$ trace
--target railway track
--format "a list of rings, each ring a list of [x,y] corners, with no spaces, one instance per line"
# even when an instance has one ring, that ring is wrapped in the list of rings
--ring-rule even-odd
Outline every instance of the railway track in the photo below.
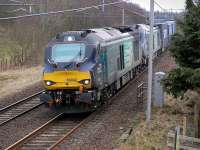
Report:
[[[7,148],[6,150],[14,150],[18,149],[23,150],[47,150],[45,149],[51,150],[57,146],[65,140],[85,123],[93,119],[97,113],[107,106],[103,106],[95,112],[90,115],[86,117],[81,119],[71,118],[71,120],[61,117],[65,114],[60,114],[49,121],[45,124],[40,127],[12,145]],[[108,104],[110,104],[114,98],[115,98],[126,89],[125,87],[128,87],[129,83],[127,85],[114,96],[110,99]],[[147,68],[146,68],[136,76],[137,77],[132,80],[132,82],[137,81],[141,74],[142,74],[147,71]]]
[[[46,149],[50,150],[52,149],[73,133],[75,131],[89,119],[91,115],[82,117],[74,118],[75,117],[66,119],[64,116],[64,114],[59,114],[59,115],[55,117],[37,129],[26,136],[22,139],[17,142],[6,149],[7,150],[19,149],[22,150],[46,150]]]
[[[37,107],[38,107],[44,103],[41,103],[38,96],[44,91],[40,91],[42,92],[39,92],[24,99],[10,105],[2,109],[0,109],[0,126],[1,126],[14,119],[34,109]]]

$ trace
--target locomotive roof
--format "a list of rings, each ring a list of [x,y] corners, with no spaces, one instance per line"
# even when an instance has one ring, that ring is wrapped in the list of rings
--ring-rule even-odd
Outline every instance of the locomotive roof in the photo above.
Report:
[[[150,26],[148,25],[142,24],[138,24],[138,26],[142,28],[142,29],[148,31],[146,32],[150,32]],[[158,26],[154,26],[153,30],[154,28],[154,32],[155,31],[159,29],[159,27]],[[156,25],[156,24],[155,23],[155,25]]]
[[[165,22],[169,24],[170,22],[170,24],[174,24],[176,22],[172,20],[168,21]]]
[[[62,41],[68,38],[65,37],[73,37],[74,41],[81,41],[89,39],[104,41],[110,41],[112,40],[130,36],[130,34],[128,33],[123,33],[116,29],[111,27],[106,27],[108,28],[98,28],[85,30],[79,31],[71,31],[65,32],[58,34],[57,35],[55,40],[60,41]]]
[[[105,41],[115,39],[122,37],[128,36],[130,34],[126,33],[122,33],[118,30],[110,27],[111,28],[102,28],[92,29],[90,30],[95,31],[94,34],[100,38]]]
[[[150,31],[150,29],[149,25],[142,24],[138,24],[138,26],[139,26],[143,29],[149,31]]]
[[[113,27],[118,30],[122,33],[135,32],[139,32],[137,30],[138,26],[136,25],[128,25],[124,26],[121,26]]]

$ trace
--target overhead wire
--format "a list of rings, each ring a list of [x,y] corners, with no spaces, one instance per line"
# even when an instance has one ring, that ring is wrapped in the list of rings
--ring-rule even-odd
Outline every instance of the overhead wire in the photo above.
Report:
[[[159,3],[154,0],[154,3],[160,8],[164,11],[166,12],[166,9],[162,7]]]
[[[158,2],[154,0],[154,3],[165,12],[168,12],[173,10],[178,11],[184,11],[184,9],[167,9],[161,6]]]
[[[71,9],[62,10],[58,11],[54,11],[39,13],[32,14],[28,14],[20,16],[16,16],[10,17],[0,18],[0,20],[8,20],[19,19],[29,17],[42,16],[46,15],[50,15],[62,13],[69,12],[83,11],[93,8],[103,6],[103,5],[106,6],[117,4],[122,3],[122,1],[118,1],[118,2],[109,3],[97,5],[94,5],[86,7]]]
[[[9,20],[18,19],[31,17],[42,16],[57,14],[61,13],[70,12],[76,12],[85,11],[93,8],[97,8],[103,6],[107,6],[112,5],[119,8],[123,9],[123,7],[114,5],[117,4],[124,3],[124,1],[118,1],[116,2],[106,3],[98,5],[94,5],[86,7],[71,9],[62,10],[58,11],[53,11],[40,13],[30,14],[23,15],[19,16],[7,17],[0,18],[0,20]],[[142,17],[145,17],[146,19],[146,16],[137,12],[127,9],[124,9],[127,11],[133,14],[138,15]]]
[[[120,9],[125,9],[125,11],[133,14],[136,15],[146,18],[148,17],[138,12],[131,10],[127,8],[125,8],[121,6],[117,5],[112,5],[115,7],[122,8]],[[126,2],[124,1],[122,0],[122,2]]]
[[[97,9],[98,7],[105,6],[113,5],[115,7],[122,8],[120,9],[125,9],[125,11],[144,18],[148,18],[148,16],[138,12],[130,10],[131,9],[125,8],[122,6],[116,5],[114,4],[118,4],[125,3],[125,1],[121,0],[120,1],[108,3],[101,4],[97,5],[93,5],[91,6],[78,8],[70,9],[61,10],[57,11],[53,11],[40,13],[28,14],[19,16],[7,17],[0,18],[0,20],[9,20],[25,18],[32,17],[40,16],[44,16],[58,14],[68,12],[78,12],[85,11],[90,9],[95,8]],[[154,1],[155,4],[165,12],[168,12],[167,9],[163,8],[158,2]],[[26,0],[25,1],[24,5],[30,5],[26,3]],[[36,4],[31,4],[34,5]]]
[[[126,8],[125,11],[129,12],[135,15],[137,15],[141,17],[147,18],[148,17],[144,15],[139,13]],[[113,6],[116,7],[123,9],[123,7],[115,5]]]

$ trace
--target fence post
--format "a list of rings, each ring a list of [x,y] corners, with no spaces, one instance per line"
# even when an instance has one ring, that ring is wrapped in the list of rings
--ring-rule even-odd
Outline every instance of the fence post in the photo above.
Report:
[[[0,71],[2,71],[2,60],[0,58]]]
[[[8,70],[8,61],[6,57],[5,62],[5,70]]]
[[[177,126],[175,130],[175,137],[174,150],[179,150],[180,148],[180,126]]]
[[[200,138],[200,102],[198,102],[196,101],[194,108],[194,127],[195,133],[194,133],[196,138]]]
[[[187,117],[185,115],[183,118],[183,135],[186,136],[187,128]]]
[[[5,69],[5,58],[3,58],[3,63],[2,61],[3,68],[3,72]]]

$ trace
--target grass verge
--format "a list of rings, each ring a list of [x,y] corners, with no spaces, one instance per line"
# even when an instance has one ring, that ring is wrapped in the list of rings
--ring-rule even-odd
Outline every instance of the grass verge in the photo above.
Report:
[[[120,150],[167,150],[167,134],[169,130],[175,128],[175,126],[182,123],[182,115],[177,110],[177,106],[173,105],[171,105],[175,100],[170,97],[167,97],[165,101],[165,105],[166,104],[163,108],[157,109],[159,108],[154,108],[152,111],[152,117],[150,126],[149,127],[145,121],[145,113],[139,113],[137,117],[137,121],[133,121],[138,123],[133,126],[133,131],[126,143],[124,143],[120,144],[119,149]]]
[[[20,91],[25,88],[34,84],[41,81],[42,75],[42,67],[40,66],[36,67],[32,67],[32,68],[16,70],[8,71],[0,73],[0,98],[4,97],[12,93],[15,93]]]

